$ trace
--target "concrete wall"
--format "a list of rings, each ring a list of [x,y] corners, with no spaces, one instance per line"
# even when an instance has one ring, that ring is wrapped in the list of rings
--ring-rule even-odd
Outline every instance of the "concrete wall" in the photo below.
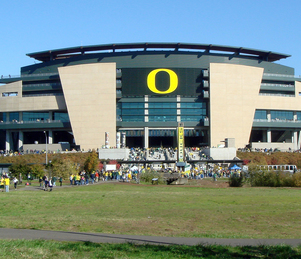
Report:
[[[70,152],[70,144],[66,144],[68,143],[64,144],[47,144],[47,150],[50,151],[54,151],[58,152],[69,150]],[[20,148],[23,149],[25,151],[35,150],[40,151],[46,150],[46,144],[25,144]]]
[[[76,145],[80,145],[80,148],[86,150],[99,148],[105,144],[105,132],[108,132],[110,137],[109,146],[116,146],[116,63],[99,63],[97,64],[89,64],[63,67],[59,68],[59,73],[65,98],[71,125]]]
[[[130,150],[128,149],[99,149],[99,159],[114,159],[112,160],[127,159],[129,156]]]
[[[243,148],[248,144],[252,127],[255,111],[256,109],[275,110],[284,110],[301,111],[301,86],[301,82],[295,82],[295,97],[277,96],[269,96],[259,95],[263,72],[263,68],[240,65],[210,63],[210,147],[217,147],[225,138],[235,138],[235,143],[237,148]]]
[[[231,147],[229,148],[207,148],[202,151],[206,154],[206,155],[211,157],[215,160],[233,160],[236,156],[236,149],[235,147]]]
[[[235,138],[236,146],[237,148],[244,147],[248,144],[252,126],[255,111],[256,103],[255,101],[258,96],[263,72],[263,68],[253,67],[240,65],[224,64],[210,64],[210,147],[216,147],[220,144],[227,138]]]
[[[252,147],[252,150],[256,149],[255,148],[259,149],[263,149],[267,148],[268,149],[272,148],[273,150],[277,148],[278,150],[283,151],[288,151],[289,149],[294,150],[294,143],[277,143],[259,142],[253,142],[251,143]]]
[[[63,96],[46,96],[26,97],[22,97],[22,81],[18,81],[10,84],[0,86],[0,112],[7,112],[30,111],[38,111],[59,110],[61,109],[66,110],[66,106],[65,101]],[[3,92],[18,92],[18,96],[2,97]]]

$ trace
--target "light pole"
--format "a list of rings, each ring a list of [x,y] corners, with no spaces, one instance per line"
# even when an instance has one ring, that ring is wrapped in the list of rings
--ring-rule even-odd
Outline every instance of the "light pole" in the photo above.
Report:
[[[46,167],[48,163],[48,151],[47,140],[47,136],[46,131],[44,131],[46,142]]]

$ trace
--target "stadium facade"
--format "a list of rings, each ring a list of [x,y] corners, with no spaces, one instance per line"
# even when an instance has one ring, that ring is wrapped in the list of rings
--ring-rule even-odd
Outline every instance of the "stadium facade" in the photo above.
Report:
[[[124,141],[128,147],[176,147],[177,143],[176,130],[179,123],[184,124],[185,147],[203,146],[216,147],[223,145],[225,139],[235,139],[235,148],[243,148],[249,144],[254,148],[300,149],[301,136],[301,79],[294,76],[294,69],[277,63],[279,60],[290,57],[289,55],[240,47],[200,44],[174,43],[130,43],[74,47],[26,54],[35,60],[35,64],[22,67],[20,76],[2,76],[0,80],[1,97],[0,108],[0,150],[22,150],[35,149],[36,145],[48,143],[48,149],[55,149],[64,144],[85,150],[99,148],[106,145],[117,146]]]

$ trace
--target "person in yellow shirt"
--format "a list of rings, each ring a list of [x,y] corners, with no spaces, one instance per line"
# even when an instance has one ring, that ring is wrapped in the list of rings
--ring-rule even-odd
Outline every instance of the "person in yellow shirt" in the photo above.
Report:
[[[4,178],[5,192],[9,192],[9,189],[10,181],[9,177],[6,177]]]
[[[5,178],[1,177],[0,184],[0,189],[4,189],[4,179]],[[4,191],[2,190],[1,190],[2,192]]]

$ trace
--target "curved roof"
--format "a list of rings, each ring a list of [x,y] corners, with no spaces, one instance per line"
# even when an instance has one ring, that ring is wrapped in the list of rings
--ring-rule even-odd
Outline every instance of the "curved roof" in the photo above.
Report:
[[[76,55],[81,55],[90,52],[111,51],[122,50],[127,51],[136,49],[137,51],[162,50],[179,51],[184,50],[189,51],[190,50],[196,51],[203,50],[208,53],[211,51],[229,52],[235,55],[248,56],[255,58],[272,62],[284,58],[291,57],[289,55],[268,51],[252,49],[241,47],[226,46],[209,44],[201,44],[179,43],[121,43],[117,44],[94,45],[86,46],[82,46],[67,48],[51,50],[39,52],[30,53],[26,55],[30,57],[43,62],[49,61],[57,59],[67,58]]]

